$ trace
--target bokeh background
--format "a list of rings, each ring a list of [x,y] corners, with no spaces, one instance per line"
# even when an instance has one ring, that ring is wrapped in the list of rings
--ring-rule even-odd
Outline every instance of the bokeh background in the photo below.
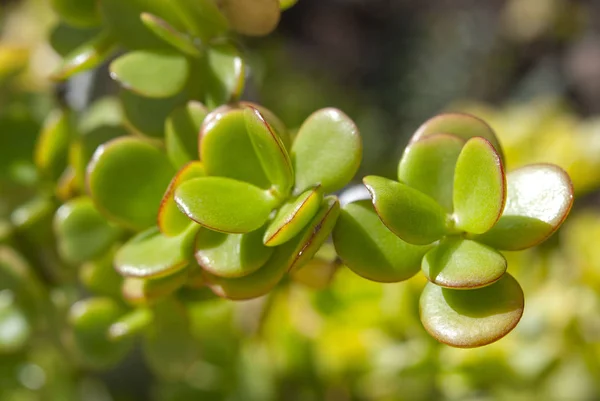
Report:
[[[404,283],[382,285],[361,279],[342,266],[330,277],[297,277],[263,299],[236,303],[190,293],[186,302],[198,348],[182,375],[172,376],[177,366],[151,366],[138,349],[117,366],[100,372],[79,365],[61,345],[65,323],[60,314],[85,293],[77,283],[77,273],[66,268],[41,270],[42,281],[52,284],[47,308],[57,315],[50,325],[35,325],[35,312],[24,321],[26,338],[11,344],[9,334],[0,331],[0,400],[173,401],[186,400],[269,401],[511,400],[600,400],[600,48],[600,2],[595,0],[302,0],[284,14],[276,33],[261,39],[243,39],[252,76],[244,98],[258,101],[278,114],[289,127],[297,127],[314,109],[337,106],[357,121],[364,139],[364,160],[358,176],[376,174],[393,177],[407,139],[424,120],[443,110],[467,111],[486,119],[498,134],[507,155],[508,170],[542,160],[558,164],[571,173],[577,196],[573,211],[563,228],[541,247],[508,255],[509,269],[523,287],[526,299],[525,314],[516,329],[501,341],[479,349],[461,350],[439,344],[423,330],[418,315],[418,298],[425,279],[418,276]],[[47,78],[61,59],[50,43],[57,20],[45,0],[0,0],[0,233],[6,220],[22,218],[18,206],[35,192],[36,172],[32,159],[34,144],[44,118],[57,102],[64,101],[83,113],[92,101],[117,93],[104,67],[57,86]],[[45,262],[53,257],[52,243],[40,252]],[[11,256],[0,251],[0,263],[12,263]],[[0,277],[0,290],[11,287],[6,278]],[[6,292],[0,292],[0,304],[8,302]]]

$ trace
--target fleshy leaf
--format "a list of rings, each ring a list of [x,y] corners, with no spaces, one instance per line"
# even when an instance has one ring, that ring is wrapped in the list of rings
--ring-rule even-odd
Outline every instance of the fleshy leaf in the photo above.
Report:
[[[92,69],[96,67],[109,58],[116,46],[115,38],[108,31],[102,31],[92,39],[73,50],[64,58],[61,66],[51,76],[52,80],[63,81],[79,73]]]
[[[69,144],[74,134],[72,124],[72,114],[67,110],[57,109],[48,116],[36,144],[34,156],[34,160],[37,168],[40,174],[52,180],[56,180],[64,170],[67,164]]]
[[[194,35],[204,40],[208,40],[214,37],[224,35],[228,28],[228,23],[225,17],[219,10],[217,3],[213,0],[173,0],[171,3],[176,7],[176,11],[188,31]]]
[[[151,228],[135,236],[119,249],[114,260],[115,269],[122,275],[126,277],[143,278],[158,278],[170,275],[183,269],[188,265],[193,251],[194,239],[200,227],[193,224],[185,232],[175,237],[167,237],[161,234],[157,228]]]
[[[285,125],[273,112],[266,108],[258,104],[251,102],[244,101],[240,101],[238,106],[245,108],[249,107],[258,110],[269,125],[273,128],[275,133],[277,134],[287,150],[289,151],[291,148],[291,137],[289,131]]]
[[[363,182],[371,194],[372,199],[375,210],[385,225],[394,233],[403,240],[411,244],[420,245],[427,245],[439,239],[448,232],[449,219],[443,208],[428,196],[404,184],[377,176],[369,176],[364,178]]]
[[[117,320],[109,327],[108,334],[109,339],[113,341],[120,341],[124,339],[131,338],[142,332],[152,323],[153,315],[150,309],[144,308],[136,308],[136,309],[128,313]]]
[[[268,178],[273,185],[275,191],[282,197],[287,197],[293,186],[294,182],[294,173],[289,155],[284,145],[279,136],[275,133],[273,128],[262,115],[259,110],[248,106],[244,112],[247,130],[255,151]]]
[[[152,98],[166,98],[174,96],[183,89],[189,74],[189,66],[186,58],[182,54],[141,50],[128,53],[114,60],[110,65],[110,74],[113,79],[119,82],[122,87],[139,95]]]
[[[161,232],[167,236],[175,236],[180,234],[188,228],[192,222],[189,218],[180,211],[174,199],[174,191],[184,182],[196,178],[205,177],[205,172],[201,162],[191,162],[184,166],[175,176],[169,185],[161,203],[158,215],[158,225]]]
[[[191,101],[186,105],[175,109],[169,116],[166,122],[165,133],[165,147],[168,155],[172,163],[179,168],[191,161],[197,159],[198,149],[198,140],[200,129],[204,120],[208,113],[207,109],[200,102]]]
[[[100,256],[108,250],[120,234],[120,230],[109,222],[98,212],[89,198],[81,197],[70,201],[64,204],[57,210],[54,220],[54,230],[57,237],[59,253],[67,261],[73,263],[79,263],[93,259]]]
[[[123,281],[122,290],[122,294],[125,301],[134,306],[143,306],[152,304],[171,294],[180,288],[186,283],[188,276],[188,272],[185,268],[181,270],[163,277],[153,278],[142,278],[128,277]]]
[[[206,117],[201,129],[200,148],[201,159],[209,176],[219,176],[231,178],[247,182],[265,189],[270,188],[270,183],[266,176],[247,132],[243,110],[225,106],[215,110]]]
[[[503,255],[494,249],[474,241],[457,237],[448,237],[443,240],[424,256],[422,264],[422,270],[428,280],[437,285],[448,288],[465,289],[472,289],[486,286],[500,279],[507,269],[507,262]]]
[[[249,2],[246,0],[223,0],[221,3],[221,9],[233,30],[244,35],[255,36],[263,36],[268,34],[276,28],[279,22],[280,16],[280,9],[279,0],[256,0]]]
[[[457,161],[454,179],[454,216],[457,228],[461,229],[470,233],[481,234],[491,229],[498,220],[504,207],[506,199],[506,179],[501,159],[489,141],[480,137],[476,137],[469,140],[462,149]]]
[[[163,138],[165,130],[166,120],[174,109],[185,104],[186,99],[183,93],[177,95],[169,98],[154,99],[141,96],[127,90],[121,90],[120,97],[126,120],[129,126],[140,134],[151,137]]]
[[[92,298],[77,302],[70,308],[69,319],[73,329],[74,340],[78,350],[85,364],[95,368],[105,368],[114,364],[124,357],[129,350],[132,344],[129,340],[116,343],[110,342],[107,335],[108,327],[123,315],[124,311],[117,302],[109,298]]]
[[[94,38],[100,31],[98,28],[77,28],[63,22],[60,22],[53,27],[50,33],[49,42],[55,52],[64,57],[80,46]]]
[[[264,244],[268,246],[278,246],[288,241],[297,235],[310,221],[315,215],[320,208],[323,197],[319,187],[308,190],[288,202],[280,207],[275,217],[270,223],[264,235]]]
[[[0,293],[0,354],[4,355],[14,353],[24,348],[29,341],[32,334],[32,328],[25,314],[15,302],[15,296],[11,290],[2,290]]]
[[[185,34],[180,32],[164,20],[150,13],[142,13],[140,17],[144,25],[158,37],[175,48],[188,55],[194,57],[200,57],[201,53],[197,47],[194,44],[190,37]]]
[[[106,252],[100,257],[92,261],[83,264],[79,270],[79,279],[86,289],[95,295],[104,296],[108,296],[114,298],[121,298],[121,287],[123,279],[116,271],[113,264],[115,253],[117,246],[115,246],[110,251]]]
[[[209,230],[200,230],[196,238],[195,256],[198,263],[203,269],[216,276],[227,278],[234,278],[248,275],[256,271],[263,266],[272,254],[273,249],[263,245],[262,240],[264,229],[260,229],[244,234],[229,234],[221,233]]]
[[[460,151],[466,142],[459,137],[447,134],[436,134],[423,137],[419,140],[410,143],[405,150],[398,168],[398,180],[432,197],[450,213],[453,209],[453,190],[455,167]]]
[[[332,281],[336,272],[341,264],[337,257],[332,243],[325,243],[317,252],[313,258],[305,263],[300,269],[296,269],[290,272],[290,276],[295,283],[301,284],[309,288],[317,290],[323,290],[327,288]]]
[[[503,151],[496,135],[491,127],[485,122],[477,117],[468,114],[458,113],[444,113],[434,117],[422,124],[413,136],[411,142],[417,141],[424,137],[429,135],[442,133],[455,135],[464,139],[468,140],[474,137],[482,137],[489,141],[504,161]]]
[[[156,224],[156,218],[162,197],[175,171],[165,154],[159,149],[141,139],[125,137],[113,140],[103,145],[97,149],[88,167],[87,180],[87,185],[90,196],[99,210],[113,220],[126,226],[137,229],[144,229]]]
[[[420,301],[420,313],[423,324],[428,332],[439,341],[455,347],[466,348],[477,347],[489,344],[498,340],[510,332],[517,324],[522,316],[524,304],[523,292],[517,281],[510,274],[505,274],[499,281],[487,287],[471,290],[460,290],[443,288],[432,283],[428,283],[423,291]]]
[[[393,233],[384,225],[375,211],[370,201],[361,201],[348,204],[343,207],[333,232],[334,245],[339,256],[347,267],[357,274],[369,280],[386,283],[407,280],[418,272],[424,255],[432,247],[408,244]]]
[[[273,199],[268,192],[244,182],[222,177],[207,177],[193,179],[182,183],[175,191],[175,200],[181,211],[194,221],[212,230],[230,233],[244,233],[258,229],[266,222],[274,206]]]
[[[514,251],[529,248],[542,242],[554,233],[566,218],[570,211],[573,203],[573,188],[569,176],[559,167],[548,164],[538,164],[523,167],[509,173],[507,177],[507,199],[505,208],[498,222],[491,230],[480,236],[473,237],[476,240],[492,246],[498,249]]]
[[[243,92],[245,83],[245,74],[246,70],[245,63],[237,47],[231,43],[225,42],[213,44],[208,50],[206,55],[208,68],[207,72],[203,77],[207,84],[206,103],[210,108],[214,108],[223,104],[235,102],[240,98]]]
[[[71,25],[78,27],[87,27],[100,25],[101,21],[97,6],[96,0],[51,0],[50,5],[59,16],[65,21]]]
[[[353,178],[359,167],[362,155],[362,143],[358,129],[352,120],[338,109],[328,108],[313,113],[302,125],[292,145],[292,160],[296,177],[295,193],[299,193],[320,183],[325,194],[341,189]]]

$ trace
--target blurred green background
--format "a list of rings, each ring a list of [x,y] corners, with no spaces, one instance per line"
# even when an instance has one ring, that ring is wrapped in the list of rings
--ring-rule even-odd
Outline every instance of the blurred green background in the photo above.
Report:
[[[578,194],[572,214],[562,229],[540,248],[507,255],[510,273],[522,284],[526,299],[525,315],[515,330],[497,343],[475,350],[454,349],[438,343],[423,330],[418,315],[418,298],[425,280],[419,275],[405,283],[383,285],[364,280],[341,266],[332,277],[297,277],[263,299],[236,303],[213,298],[200,291],[184,296],[198,350],[179,366],[154,366],[143,358],[138,346],[121,364],[107,371],[88,370],[66,349],[65,310],[87,293],[77,284],[77,272],[55,261],[54,243],[44,242],[41,251],[22,260],[0,244],[0,265],[12,265],[18,275],[27,271],[18,267],[27,263],[42,265],[38,278],[26,277],[26,289],[11,284],[12,277],[3,273],[0,284],[0,401],[88,400],[93,401],[262,400],[378,400],[599,400],[600,396],[600,164],[600,2],[593,0],[301,0],[283,15],[278,31],[263,39],[242,39],[252,74],[244,98],[258,101],[278,114],[289,127],[297,127],[315,108],[337,106],[357,121],[364,139],[364,160],[357,178],[370,173],[395,177],[396,165],[409,137],[423,121],[442,110],[464,110],[486,119],[497,132],[507,155],[508,170],[533,162],[554,162],[569,171]],[[61,60],[48,42],[57,20],[45,0],[0,0],[0,218],[14,222],[41,211],[44,205],[16,208],[36,192],[37,176],[31,155],[44,118],[60,100],[78,110],[85,110],[93,100],[116,93],[118,87],[109,78],[105,67],[57,86],[47,78]],[[23,312],[10,307],[15,296],[26,303]],[[20,238],[24,247],[37,245],[35,238]],[[6,331],[7,326],[19,331],[20,337]]]

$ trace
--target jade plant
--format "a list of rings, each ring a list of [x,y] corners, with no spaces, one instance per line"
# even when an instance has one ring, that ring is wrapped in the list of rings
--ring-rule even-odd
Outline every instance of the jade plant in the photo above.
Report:
[[[507,271],[507,262],[501,251],[517,251],[540,244],[553,234],[567,217],[573,203],[573,189],[568,175],[559,167],[548,164],[527,165],[506,174],[501,147],[493,131],[486,123],[471,115],[450,113],[437,116],[424,123],[415,133],[401,158],[398,168],[398,181],[376,176],[365,177],[363,181],[373,201],[358,201],[344,206],[333,234],[335,249],[346,266],[367,279],[380,282],[396,282],[408,279],[421,270],[428,281],[420,298],[420,316],[425,329],[439,341],[458,347],[477,347],[496,341],[511,331],[517,324],[523,314],[524,296],[519,284]]]

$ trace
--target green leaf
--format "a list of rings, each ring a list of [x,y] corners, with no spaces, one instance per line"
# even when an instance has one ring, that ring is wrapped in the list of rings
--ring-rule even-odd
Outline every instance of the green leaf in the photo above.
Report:
[[[185,104],[186,100],[184,92],[170,98],[154,99],[141,96],[123,89],[120,93],[120,97],[126,120],[129,126],[140,134],[151,137],[164,138],[166,120],[174,109]]]
[[[477,240],[499,249],[508,250],[522,250],[536,245],[544,241],[556,231],[569,214],[573,203],[573,188],[569,176],[559,167],[549,164],[539,164],[522,167],[508,174],[507,179],[507,199],[505,208],[498,222],[491,230],[480,236],[473,237]]]
[[[129,49],[164,49],[169,47],[166,43],[155,36],[141,21],[140,16],[143,13],[150,13],[164,20],[177,29],[183,29],[183,25],[172,2],[161,0],[102,0],[99,3],[101,13],[104,24],[118,40],[120,44]]]
[[[457,237],[449,237],[444,239],[423,257],[422,270],[428,280],[437,285],[448,288],[465,289],[472,289],[487,286],[500,279],[507,269],[507,262],[503,255],[494,249],[474,241]]]
[[[290,272],[290,276],[294,282],[315,290],[324,290],[328,288],[332,281],[337,270],[341,264],[337,259],[333,245],[329,243],[325,243],[319,250],[312,259],[306,262],[300,269],[296,269]]]
[[[50,0],[50,5],[61,18],[69,24],[78,27],[87,27],[100,25],[101,21],[96,0]]]
[[[291,243],[297,243],[291,262],[288,270],[293,271],[302,268],[306,263],[312,259],[332,233],[340,212],[340,206],[338,198],[334,196],[328,196],[323,199],[320,209],[310,222],[304,229]]]
[[[52,180],[56,180],[64,170],[67,165],[69,143],[73,136],[72,115],[68,110],[56,109],[47,117],[35,147],[34,160],[37,168],[41,175],[46,177]]]
[[[352,120],[338,109],[328,108],[313,113],[302,125],[292,145],[292,159],[296,176],[296,184],[295,191],[298,193],[316,185],[321,184],[323,192],[328,193],[341,189],[351,180],[358,170],[362,155],[362,143],[358,129]]]
[[[114,37],[107,31],[102,31],[88,41],[73,50],[65,56],[61,65],[51,76],[52,80],[63,81],[77,74],[97,67],[110,57],[116,47],[116,42]]]
[[[477,347],[489,344],[498,340],[510,332],[517,324],[523,314],[524,300],[522,289],[516,280],[506,273],[500,280],[489,286],[480,289],[468,290],[459,290],[443,288],[431,283],[427,284],[421,296],[420,303],[420,309],[421,319],[427,331],[435,338],[444,343],[455,347],[466,348]]]
[[[377,176],[367,176],[363,181],[371,195],[375,209],[383,223],[394,233],[403,240],[413,245],[427,245],[439,239],[447,233],[450,220],[443,208],[428,196],[404,184]]]
[[[202,78],[206,81],[207,88],[206,99],[206,103],[211,109],[227,103],[232,103],[240,99],[244,89],[246,68],[244,61],[237,47],[231,43],[227,42],[213,44],[207,51],[206,58],[208,69]]]
[[[491,229],[498,220],[504,207],[506,199],[506,179],[501,159],[489,141],[480,137],[474,137],[467,142],[460,153],[456,166],[454,181],[454,216],[457,228],[476,234],[481,234]]]
[[[274,190],[283,198],[288,196],[294,184],[294,173],[289,155],[285,147],[278,134],[275,133],[273,128],[266,120],[259,110],[247,105],[244,112],[247,130],[255,151],[268,178],[273,185]]]
[[[268,124],[272,127],[274,132],[276,133],[288,152],[291,148],[291,139],[289,131],[285,125],[273,112],[266,108],[258,104],[250,102],[244,101],[240,101],[239,106],[243,108],[253,108],[259,111]]]
[[[270,223],[263,237],[264,244],[271,247],[280,245],[288,241],[294,237],[305,228],[305,227],[316,214],[321,205],[323,197],[319,185],[292,199],[280,207],[275,217]]]
[[[199,347],[197,342],[191,334],[189,320],[185,308],[174,300],[167,299],[153,307],[154,320],[145,332],[142,345],[142,349],[146,360],[154,373],[169,381],[175,380],[179,381],[184,379],[192,364],[198,360]]]
[[[387,283],[407,280],[418,272],[421,265],[422,258],[432,246],[422,246],[407,244],[387,228],[376,213],[370,201],[360,201],[348,204],[343,207],[333,232],[333,239],[336,251],[346,266],[357,274],[369,280]]]
[[[204,168],[201,162],[191,162],[184,166],[175,176],[169,185],[161,203],[158,215],[158,225],[161,232],[167,236],[175,236],[180,234],[188,228],[192,222],[189,218],[180,211],[174,199],[174,191],[184,182],[196,178],[205,176]]]
[[[0,292],[0,355],[14,353],[24,348],[29,341],[32,334],[31,326],[26,316],[16,303],[14,293],[9,290],[4,290]]]
[[[185,268],[163,277],[153,278],[142,278],[128,277],[123,281],[122,294],[125,301],[134,306],[144,306],[153,304],[162,299],[170,295],[179,289],[186,283],[188,276],[188,269]]]
[[[121,289],[123,278],[116,271],[113,263],[117,246],[114,246],[111,250],[95,260],[85,263],[79,268],[79,280],[85,287],[89,291],[95,295],[106,296],[114,298],[122,298]]]
[[[109,222],[98,212],[89,198],[83,197],[68,201],[57,210],[54,220],[54,230],[57,237],[59,254],[68,262],[75,264],[94,259],[106,252],[120,235],[120,230]]]
[[[270,188],[270,183],[266,176],[247,132],[243,110],[225,106],[215,110],[206,117],[201,130],[200,139],[200,158],[204,164],[207,175],[226,177],[244,181],[265,189]]]
[[[279,0],[280,6],[281,11],[284,11],[290,8],[295,5],[298,1],[299,0]]]
[[[196,57],[201,57],[201,52],[194,44],[191,38],[187,35],[180,32],[164,20],[150,13],[142,13],[140,17],[144,25],[158,37],[178,50],[189,56]]]
[[[155,98],[167,98],[178,94],[184,87],[187,81],[189,73],[189,65],[187,60],[182,54],[141,50],[128,53],[114,60],[110,65],[110,76],[126,89],[144,97]]]
[[[207,177],[193,179],[183,183],[175,190],[175,200],[181,211],[194,221],[212,230],[230,233],[244,233],[258,229],[266,222],[274,206],[273,199],[268,192],[247,183],[223,177]]]
[[[204,105],[199,102],[191,101],[184,106],[176,108],[169,116],[166,122],[165,133],[165,147],[168,155],[172,163],[179,168],[183,167],[185,164],[198,158],[199,148],[199,134],[202,124],[208,113],[208,111]]]
[[[175,171],[165,154],[159,149],[141,139],[124,137],[110,141],[97,149],[88,167],[87,184],[89,193],[95,204],[101,212],[111,219],[125,226],[137,229],[144,229],[156,224],[156,218],[162,197]]]
[[[502,148],[492,128],[485,122],[477,117],[468,114],[460,113],[444,113],[434,117],[422,124],[413,136],[411,142],[417,141],[426,136],[441,133],[455,135],[466,140],[476,137],[482,137],[489,141],[500,156],[504,160]]]
[[[153,318],[152,310],[145,308],[138,308],[123,316],[113,323],[109,328],[108,335],[109,339],[115,342],[131,338],[145,331],[152,322]]]
[[[260,229],[244,234],[229,234],[221,233],[209,230],[200,230],[196,238],[196,246],[195,256],[198,263],[203,269],[216,276],[227,278],[235,278],[245,276],[254,272],[263,266],[272,254],[273,249],[263,245],[262,240],[264,229]]]
[[[399,181],[432,197],[450,213],[453,209],[453,188],[455,168],[458,157],[465,141],[455,135],[441,134],[436,134],[423,137],[419,140],[410,143],[405,150],[398,168],[398,175]]]
[[[112,324],[124,314],[124,310],[113,300],[109,298],[92,298],[77,302],[71,308],[69,314],[69,320],[73,330],[73,338],[77,349],[84,364],[96,368],[106,368],[115,364],[124,357],[131,347],[132,343],[129,341],[123,341],[116,344],[108,340],[107,331],[111,324]]]
[[[77,28],[60,21],[58,24],[53,27],[49,38],[49,42],[53,49],[57,53],[62,57],[64,57],[80,46],[94,38],[101,30],[97,28]]]
[[[195,236],[200,227],[193,224],[185,232],[175,237],[167,237],[161,234],[157,228],[151,228],[135,236],[119,249],[114,260],[115,269],[123,276],[137,278],[159,278],[171,275],[183,269],[189,264],[193,250]]]
[[[219,9],[217,3],[212,0],[173,0],[172,3],[175,7],[177,13],[189,32],[203,40],[208,40],[218,36],[222,36],[226,34],[228,29],[228,23],[226,19]]]
[[[223,0],[221,3],[221,10],[229,22],[232,29],[237,32],[245,35],[254,36],[263,36],[269,34],[277,27],[280,17],[280,9],[279,0],[256,0],[249,2],[246,0]]]

